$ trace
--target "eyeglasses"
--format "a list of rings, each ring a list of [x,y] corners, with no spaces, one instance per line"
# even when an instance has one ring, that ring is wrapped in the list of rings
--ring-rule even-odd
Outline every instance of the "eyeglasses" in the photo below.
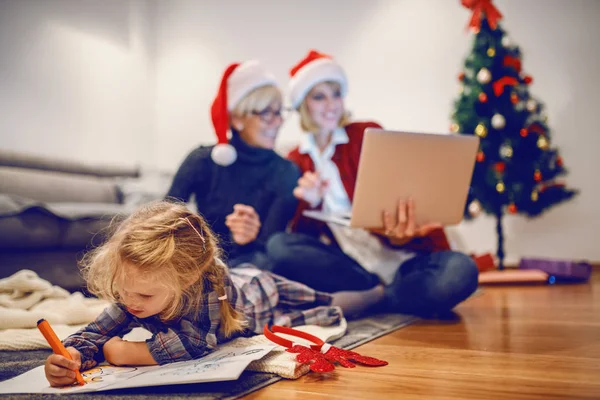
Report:
[[[257,116],[264,122],[269,123],[273,121],[277,118],[286,119],[291,113],[292,109],[288,108],[284,108],[275,110],[268,108],[261,111],[252,111],[251,114]]]

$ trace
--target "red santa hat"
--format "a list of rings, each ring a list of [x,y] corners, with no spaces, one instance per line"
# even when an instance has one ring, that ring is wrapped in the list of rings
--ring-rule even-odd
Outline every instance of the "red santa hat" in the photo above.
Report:
[[[292,109],[297,109],[300,105],[308,92],[316,85],[323,82],[330,81],[337,82],[341,88],[342,96],[345,96],[347,92],[347,78],[341,66],[329,55],[311,49],[308,54],[297,64],[290,70],[289,92],[291,105]]]
[[[211,153],[211,157],[215,163],[225,166],[231,165],[237,159],[237,153],[234,147],[229,144],[228,133],[230,126],[230,113],[238,104],[242,100],[252,91],[260,87],[271,85],[278,86],[275,77],[269,72],[256,60],[239,63],[235,63],[228,66],[223,75],[218,91],[211,108],[211,116],[218,142],[214,147]]]

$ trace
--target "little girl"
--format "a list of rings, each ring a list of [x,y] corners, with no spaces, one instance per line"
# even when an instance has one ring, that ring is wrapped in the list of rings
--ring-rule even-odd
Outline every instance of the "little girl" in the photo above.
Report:
[[[343,312],[350,314],[363,311],[383,300],[384,292],[378,288],[361,292],[340,292],[332,295],[316,291],[304,285],[258,269],[249,264],[229,271],[220,259],[220,252],[215,237],[202,217],[189,211],[184,204],[162,201],[145,205],[124,221],[106,243],[87,254],[83,262],[83,271],[91,293],[113,302],[95,321],[63,341],[73,360],[54,354],[48,357],[45,366],[46,377],[52,386],[68,385],[75,381],[75,370],[86,370],[105,360],[116,365],[152,365],[192,359],[202,356],[224,341],[239,336],[260,333],[265,324],[292,326],[307,324],[330,325],[340,321]],[[127,342],[120,338],[135,327],[143,327],[153,334],[146,342]]]

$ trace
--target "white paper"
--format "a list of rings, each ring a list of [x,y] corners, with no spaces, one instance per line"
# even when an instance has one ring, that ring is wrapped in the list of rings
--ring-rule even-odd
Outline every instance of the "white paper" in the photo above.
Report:
[[[137,387],[236,380],[251,362],[263,357],[276,347],[275,345],[254,345],[245,347],[218,350],[201,359],[175,363],[159,366],[135,367],[118,367],[110,365],[101,365],[82,373],[86,384],[82,386],[73,386],[61,388],[54,388],[50,387],[44,373],[44,365],[9,380],[0,383],[0,394],[17,393],[57,393],[64,394],[90,392]]]

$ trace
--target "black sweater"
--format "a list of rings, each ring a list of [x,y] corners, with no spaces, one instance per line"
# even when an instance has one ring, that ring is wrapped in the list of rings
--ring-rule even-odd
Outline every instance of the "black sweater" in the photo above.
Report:
[[[237,149],[237,159],[232,165],[224,167],[216,164],[211,157],[212,146],[201,146],[192,151],[183,162],[176,174],[167,196],[179,199],[186,202],[194,195],[199,213],[203,215],[219,238],[226,255],[230,259],[255,251],[264,251],[264,247],[270,235],[284,230],[293,216],[298,203],[293,194],[300,173],[296,165],[278,155],[274,151],[252,147],[242,140],[235,132],[229,142]],[[226,216],[233,212],[233,206],[238,203],[252,206],[259,216],[262,225],[256,241],[243,246],[237,245],[233,240],[230,232],[225,223]]]

